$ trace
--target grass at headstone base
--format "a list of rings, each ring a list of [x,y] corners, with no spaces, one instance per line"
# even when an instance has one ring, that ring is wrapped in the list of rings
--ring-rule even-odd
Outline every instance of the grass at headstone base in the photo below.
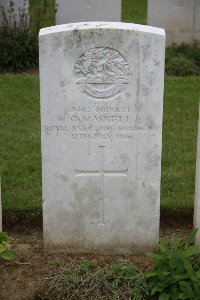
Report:
[[[0,140],[2,191],[3,210],[10,212],[41,211],[41,165],[40,142],[39,90],[39,79],[37,75],[9,75],[0,75]],[[167,76],[165,80],[164,114],[163,129],[162,183],[161,186],[161,212],[169,211],[172,212],[178,210],[191,211],[193,207],[194,197],[196,151],[198,118],[198,105],[200,97],[200,77],[188,77],[182,78]]]

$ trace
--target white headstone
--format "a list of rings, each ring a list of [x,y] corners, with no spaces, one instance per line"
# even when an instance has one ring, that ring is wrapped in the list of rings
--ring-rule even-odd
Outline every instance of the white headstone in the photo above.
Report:
[[[197,150],[196,169],[196,177],[195,190],[195,194],[194,211],[194,226],[195,228],[199,228],[197,232],[196,239],[196,244],[200,249],[200,105],[199,107],[199,116],[198,133],[198,137]]]
[[[9,24],[15,25],[14,24],[15,22],[17,26],[21,25],[24,29],[23,23],[25,26],[26,27],[29,23],[29,0],[13,0],[12,3],[13,3],[10,7],[10,2],[12,1],[6,0],[1,0],[0,3],[0,28],[2,25],[3,22],[4,24],[4,12]]]
[[[128,254],[139,253],[157,246],[159,234],[160,188],[162,133],[163,88],[165,36],[164,30],[135,24],[93,22],[95,23],[78,23],[45,28],[40,31],[40,59],[42,143],[44,239],[46,249],[64,249],[68,252],[78,253]]]
[[[64,0],[56,0],[56,5],[57,3],[56,10],[57,10],[56,17],[56,24],[61,24],[77,22],[98,21],[121,21],[121,0]]]
[[[174,43],[178,45],[182,43],[191,44],[195,41],[200,41],[200,0],[148,0],[148,25],[160,27],[166,29],[166,43],[168,47]]]

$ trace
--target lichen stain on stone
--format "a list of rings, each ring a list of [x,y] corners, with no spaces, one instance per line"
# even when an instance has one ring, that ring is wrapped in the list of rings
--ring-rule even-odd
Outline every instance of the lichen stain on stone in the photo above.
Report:
[[[68,84],[69,83],[68,80],[64,80],[60,81],[60,86],[62,87],[66,87]]]
[[[76,29],[71,32],[71,36],[74,46],[75,44],[77,49],[78,48],[80,44],[80,47],[83,47],[83,45],[87,46],[88,45],[88,41],[90,41],[90,40],[95,38],[95,34],[97,37],[98,33],[99,32],[89,31],[91,30],[81,31]]]
[[[77,190],[78,186],[79,185],[75,182],[76,183],[72,183],[70,186],[71,190],[73,191]]]
[[[101,196],[101,190],[99,186],[92,180],[90,180],[86,185],[80,188],[79,188],[77,184],[74,189],[75,196],[75,200],[76,199],[81,202],[86,198],[87,199],[95,199]]]
[[[76,44],[80,43],[82,40],[82,35],[80,31],[76,29],[75,29],[72,31],[73,39],[75,43]]]
[[[99,222],[99,218],[101,218],[102,204],[103,200],[103,196],[101,188],[92,180],[90,180],[84,186],[78,187],[80,186],[76,183],[71,184],[70,188],[73,190],[74,194],[74,200],[76,204],[77,211],[81,212],[79,213],[82,218],[84,215],[88,217],[89,216],[93,219]]]
[[[143,53],[143,57],[142,61],[144,62],[144,61],[149,59],[151,57],[152,53],[151,48],[149,44],[145,44],[142,48]]]
[[[152,86],[153,84],[153,79],[152,78],[153,72],[151,72],[151,75],[148,81],[149,85]]]
[[[40,37],[39,41],[39,45],[40,53],[45,54],[46,54],[47,45],[46,44],[47,41],[45,37]]]
[[[144,104],[141,102],[136,102],[134,105],[134,109],[137,111],[143,111],[144,107]]]
[[[69,181],[67,176],[63,175],[60,176],[63,182],[67,183]]]
[[[136,197],[136,189],[135,191],[130,188],[129,187],[126,191],[125,196],[126,198],[131,199],[135,199]]]
[[[149,118],[148,116],[147,122],[145,124],[146,127],[149,128],[155,128],[156,126],[156,125],[155,121],[152,117],[151,115]]]
[[[125,202],[126,200],[127,199],[132,200],[136,199],[136,188],[134,191],[132,188],[125,186],[127,187],[125,187],[121,190],[121,194],[124,199]]]
[[[125,93],[126,98],[130,98],[131,96],[131,94],[129,93]]]
[[[62,39],[60,35],[58,34],[54,34],[52,37],[52,51],[59,51],[57,50],[61,49],[62,45]]]
[[[146,189],[145,190],[146,197],[148,200],[148,204],[150,207],[154,207],[156,202],[157,202],[157,193],[153,187],[151,186],[150,186]]]
[[[156,60],[154,60],[154,65],[157,66],[161,63],[160,62]]]
[[[127,154],[125,153],[121,153],[123,154],[120,154],[119,158],[123,164],[124,164],[130,161],[130,160]]]
[[[141,85],[141,91],[143,95],[147,97],[147,95],[148,97],[151,91],[151,89],[143,85]]]
[[[147,159],[147,163],[145,167],[145,170],[149,171],[153,171],[150,169],[157,167],[160,160],[160,155],[156,153],[154,152],[156,151],[149,151],[147,155],[148,156]]]

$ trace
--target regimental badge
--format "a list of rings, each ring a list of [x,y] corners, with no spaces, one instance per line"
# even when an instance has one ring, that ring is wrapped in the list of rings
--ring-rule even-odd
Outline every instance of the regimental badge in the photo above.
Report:
[[[124,90],[129,82],[128,77],[130,70],[127,62],[121,54],[115,50],[107,47],[96,47],[88,50],[80,56],[76,62],[75,67],[76,83],[80,90],[86,95],[96,99],[103,100],[112,97],[116,96]]]

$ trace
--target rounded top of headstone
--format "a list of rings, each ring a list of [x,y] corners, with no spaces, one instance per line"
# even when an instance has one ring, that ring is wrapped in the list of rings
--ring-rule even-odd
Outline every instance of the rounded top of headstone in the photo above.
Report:
[[[40,36],[55,33],[70,31],[81,30],[102,29],[110,29],[129,30],[134,31],[143,32],[160,35],[165,36],[165,31],[164,29],[155,27],[137,24],[132,23],[114,22],[81,22],[79,23],[72,23],[59,25],[48,27],[41,29],[39,34]]]

